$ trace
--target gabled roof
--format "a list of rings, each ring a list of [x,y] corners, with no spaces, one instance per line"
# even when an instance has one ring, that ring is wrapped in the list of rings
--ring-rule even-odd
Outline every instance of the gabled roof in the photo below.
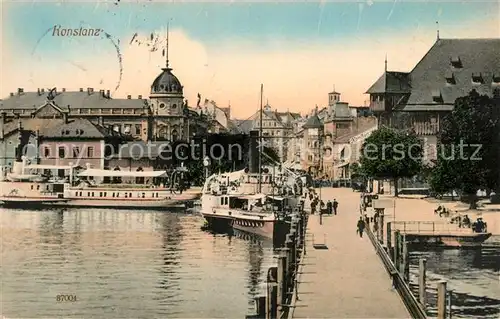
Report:
[[[310,116],[307,121],[302,127],[305,129],[316,128],[322,128],[323,126],[323,125],[317,114],[313,114],[315,115]]]
[[[372,94],[379,93],[409,93],[411,89],[409,73],[401,72],[386,71],[367,91],[366,93]]]
[[[23,118],[21,121],[22,130],[36,132],[38,131],[41,136],[49,129],[53,127],[57,127],[63,123],[63,119],[52,119],[50,120],[38,118]],[[13,120],[4,124],[4,132],[5,136],[17,131],[19,126],[19,120]]]
[[[415,110],[431,108],[436,108],[436,104],[446,105],[447,104],[452,106],[457,98],[468,95],[474,88],[478,93],[491,96],[494,88],[493,77],[500,75],[500,39],[439,39],[411,72],[412,88],[409,98],[403,110]],[[472,83],[472,74],[482,75],[483,83],[479,84]],[[433,89],[441,94],[442,102],[438,103],[433,101]],[[453,73],[455,84],[447,84],[446,77]],[[457,68],[452,65],[452,60],[460,60],[461,67]]]
[[[42,135],[46,138],[60,138],[64,139],[68,138],[89,139],[97,139],[115,135],[113,131],[95,124],[90,121],[86,119],[78,118],[71,119],[66,123],[62,123],[59,125],[48,128]]]
[[[431,110],[452,110],[455,100],[459,97],[466,96],[474,89],[480,94],[492,96],[494,89],[500,85],[493,80],[500,75],[500,38],[492,39],[438,39],[430,49],[416,65],[410,73],[396,72],[386,72],[365,92],[370,94],[379,93],[407,93],[405,98],[399,101],[398,110],[408,111]],[[473,82],[473,75],[478,76],[482,79],[482,83]],[[434,98],[437,94],[439,99]],[[450,77],[454,81],[449,81]]]

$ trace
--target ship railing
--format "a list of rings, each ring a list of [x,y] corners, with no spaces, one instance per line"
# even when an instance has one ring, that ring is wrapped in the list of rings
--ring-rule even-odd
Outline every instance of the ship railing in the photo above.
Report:
[[[473,232],[471,228],[465,227],[459,227],[459,225],[444,222],[426,221],[393,221],[391,223],[394,230],[399,230],[403,234],[437,234],[472,234]]]

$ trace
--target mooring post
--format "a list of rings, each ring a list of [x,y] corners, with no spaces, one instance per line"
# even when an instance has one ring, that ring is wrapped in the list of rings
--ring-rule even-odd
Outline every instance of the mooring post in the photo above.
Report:
[[[392,226],[391,222],[388,222],[387,225],[386,234],[387,248],[389,256],[392,256]]]
[[[420,303],[424,309],[425,311],[426,307],[426,259],[421,258],[420,260],[419,258],[419,276],[418,280],[419,284],[419,299]]]
[[[277,279],[278,271],[277,267],[272,267],[268,269],[267,282],[266,308],[266,319],[277,319],[277,289],[278,291],[277,283]]]
[[[440,281],[438,284],[437,294],[438,292],[437,301],[437,318],[440,319],[446,319],[446,311],[447,295],[446,290],[447,282],[445,281]]]
[[[378,222],[379,241],[383,246],[384,240],[384,209],[380,209],[380,211],[381,211],[379,215]]]
[[[256,311],[258,318],[265,318],[266,314],[266,296],[263,296],[255,298],[256,304]]]
[[[393,262],[397,269],[399,270],[399,259],[400,241],[400,234],[399,230],[396,230],[394,233],[394,249]]]
[[[279,257],[278,264],[278,304],[283,305],[286,303],[287,291],[287,268],[286,270],[287,264],[285,252],[282,252]],[[284,311],[285,310],[283,306],[279,306],[278,308],[280,312]]]
[[[405,282],[409,283],[409,257],[408,244],[406,240],[406,235],[403,235],[403,239],[402,244],[403,244],[402,263],[402,273]]]
[[[448,318],[451,319],[452,319],[452,290],[448,290]]]

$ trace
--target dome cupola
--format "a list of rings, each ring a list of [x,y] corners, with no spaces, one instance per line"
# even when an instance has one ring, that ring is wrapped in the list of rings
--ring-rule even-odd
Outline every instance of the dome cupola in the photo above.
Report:
[[[180,82],[178,78],[172,73],[172,69],[168,67],[162,68],[162,72],[156,78],[151,86],[151,95],[170,95],[183,96],[183,87]]]

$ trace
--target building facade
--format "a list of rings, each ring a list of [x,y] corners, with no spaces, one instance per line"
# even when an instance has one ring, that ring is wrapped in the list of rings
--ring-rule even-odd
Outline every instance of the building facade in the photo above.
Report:
[[[397,72],[387,71],[387,60],[385,71],[379,79],[365,92],[370,95],[370,108],[378,118],[380,125],[385,125],[399,129],[409,129],[413,131],[424,139],[426,147],[425,151],[431,161],[436,158],[436,136],[440,129],[440,123],[442,118],[453,109],[454,103],[457,98],[468,95],[474,89],[480,94],[492,96],[494,91],[500,89],[500,39],[442,39],[438,38],[436,42],[410,72]]]

